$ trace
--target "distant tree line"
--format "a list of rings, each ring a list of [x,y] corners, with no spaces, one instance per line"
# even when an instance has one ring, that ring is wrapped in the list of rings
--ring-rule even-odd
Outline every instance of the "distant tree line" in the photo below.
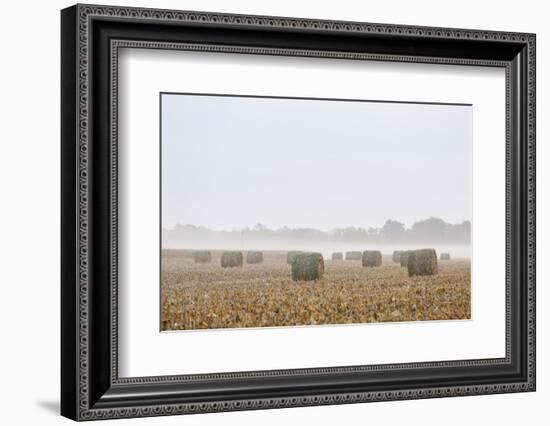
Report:
[[[358,243],[389,243],[422,242],[456,244],[463,244],[470,243],[471,227],[470,221],[464,221],[458,224],[450,224],[439,218],[432,217],[427,219],[415,222],[408,230],[403,223],[392,219],[387,220],[381,228],[367,228],[355,227],[337,228],[330,231],[323,231],[313,228],[294,228],[284,227],[277,229],[271,229],[262,224],[258,224],[251,228],[247,227],[240,230],[226,231],[212,230],[206,227],[191,225],[176,225],[173,229],[163,230],[163,238],[173,242],[177,242],[203,239],[207,240],[244,238],[254,240],[260,240],[279,239]]]

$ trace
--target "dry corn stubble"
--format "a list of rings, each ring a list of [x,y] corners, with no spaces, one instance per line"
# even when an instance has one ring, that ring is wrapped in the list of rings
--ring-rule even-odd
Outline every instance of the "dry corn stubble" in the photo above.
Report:
[[[162,330],[177,330],[221,328],[262,327],[404,321],[468,319],[470,315],[470,260],[452,260],[440,266],[438,275],[408,277],[407,270],[389,262],[377,268],[362,268],[361,263],[325,261],[325,273],[322,279],[308,282],[292,280],[290,268],[286,263],[286,253],[264,252],[264,263],[245,265],[241,268],[221,268],[219,260],[220,253],[212,251],[212,263],[196,263],[182,255],[162,256]]]

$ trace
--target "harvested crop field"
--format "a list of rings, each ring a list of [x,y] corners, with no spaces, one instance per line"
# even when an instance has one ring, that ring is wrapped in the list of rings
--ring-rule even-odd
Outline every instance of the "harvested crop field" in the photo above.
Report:
[[[471,314],[470,307],[470,261],[466,259],[455,259],[439,263],[437,275],[408,277],[407,269],[392,261],[391,256],[383,256],[382,266],[374,268],[362,267],[361,261],[325,260],[325,272],[321,279],[316,281],[292,281],[291,266],[286,263],[286,252],[264,252],[263,264],[245,264],[240,267],[222,268],[220,264],[221,251],[212,251],[211,263],[196,263],[181,250],[162,250],[162,287],[161,291],[162,315],[162,330],[178,330],[220,328],[264,327],[433,320],[469,319]]]

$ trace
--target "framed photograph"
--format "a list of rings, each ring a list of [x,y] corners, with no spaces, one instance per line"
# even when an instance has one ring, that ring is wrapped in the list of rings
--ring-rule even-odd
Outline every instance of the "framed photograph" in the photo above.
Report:
[[[62,89],[62,277],[61,288],[62,343],[61,412],[73,420],[85,420],[535,391],[535,34],[84,5],[77,5],[61,11]]]

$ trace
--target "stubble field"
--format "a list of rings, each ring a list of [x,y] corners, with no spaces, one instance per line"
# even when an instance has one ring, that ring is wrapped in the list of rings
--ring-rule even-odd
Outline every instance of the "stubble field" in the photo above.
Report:
[[[256,265],[245,264],[241,267],[220,268],[220,252],[212,252],[212,263],[194,263],[193,258],[186,258],[181,250],[162,250],[161,330],[176,330],[257,327],[279,327],[284,326],[437,320],[469,319],[471,314],[470,261],[466,259],[439,261],[439,271],[437,275],[408,277],[407,270],[392,262],[390,257],[384,255],[382,266],[373,268],[362,267],[361,261],[337,261],[325,260],[325,273],[322,279],[315,281],[292,281],[290,274],[290,266],[286,264],[286,252],[264,252],[264,263]]]

